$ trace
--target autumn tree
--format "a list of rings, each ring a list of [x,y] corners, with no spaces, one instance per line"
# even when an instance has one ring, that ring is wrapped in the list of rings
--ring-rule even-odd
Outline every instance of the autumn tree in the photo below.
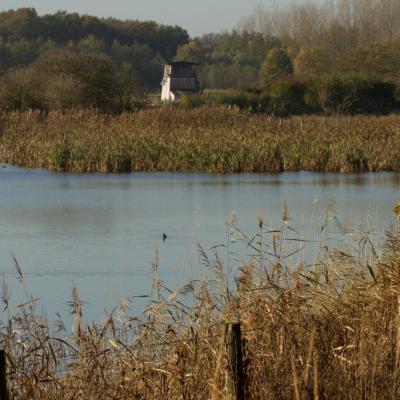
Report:
[[[85,87],[85,104],[87,101],[89,106],[102,109],[112,109],[117,95],[117,82],[114,67],[111,58],[103,54],[89,53],[82,53],[78,54],[73,52],[61,50],[42,55],[33,67],[50,77],[65,75],[71,77],[79,81]]]
[[[322,75],[326,75],[331,73],[333,69],[338,69],[338,66],[335,62],[335,58],[331,51],[328,48],[320,45],[303,46],[294,61],[294,71],[296,76],[310,80],[320,77]]]
[[[275,48],[269,51],[265,60],[262,64],[260,73],[261,81],[261,85],[264,87],[268,87],[275,81],[285,80],[293,74],[293,66],[292,61],[286,49],[280,48]]]

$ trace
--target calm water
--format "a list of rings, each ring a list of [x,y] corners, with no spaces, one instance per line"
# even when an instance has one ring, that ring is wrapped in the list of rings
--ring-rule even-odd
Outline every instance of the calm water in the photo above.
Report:
[[[235,211],[239,227],[250,234],[257,233],[259,213],[264,213],[266,228],[280,227],[282,205],[287,201],[291,215],[290,225],[311,240],[317,239],[320,226],[324,218],[324,206],[329,202],[335,203],[335,213],[345,226],[359,226],[360,230],[372,229],[382,231],[394,222],[392,211],[394,203],[400,199],[399,187],[400,175],[388,173],[353,175],[301,173],[286,173],[278,175],[242,175],[216,176],[197,174],[172,174],[88,175],[54,174],[38,170],[27,170],[8,166],[0,169],[0,270],[4,274],[16,300],[18,296],[19,288],[11,255],[13,252],[24,272],[28,288],[41,302],[51,318],[56,312],[67,314],[66,302],[70,299],[71,285],[75,282],[86,305],[87,318],[97,319],[105,308],[109,309],[125,296],[149,295],[151,286],[151,262],[158,247],[160,255],[160,276],[169,288],[176,288],[202,273],[197,260],[196,242],[201,243],[204,248],[227,243],[227,221],[230,214]],[[144,300],[137,299],[131,304],[136,311]],[[246,255],[246,250],[238,245],[238,258]],[[165,232],[169,238],[163,243],[161,234]],[[222,256],[227,252],[221,246]]]

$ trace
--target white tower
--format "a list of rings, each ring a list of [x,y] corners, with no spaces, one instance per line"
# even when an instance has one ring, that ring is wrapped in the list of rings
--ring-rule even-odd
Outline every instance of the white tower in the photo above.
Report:
[[[161,100],[163,102],[172,102],[179,101],[179,98],[183,95],[193,95],[199,93],[199,87],[196,75],[192,67],[199,64],[196,63],[183,61],[178,61],[164,66],[164,76],[161,83],[162,87]]]

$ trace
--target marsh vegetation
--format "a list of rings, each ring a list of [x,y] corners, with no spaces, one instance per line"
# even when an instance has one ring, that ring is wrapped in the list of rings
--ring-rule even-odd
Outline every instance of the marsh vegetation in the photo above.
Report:
[[[354,117],[294,117],[284,119],[219,107],[207,108],[202,107],[194,109],[152,109],[112,116],[89,110],[79,110],[62,113],[18,112],[0,114],[0,161],[23,166],[44,168],[54,171],[91,172],[172,171],[186,171],[216,173],[297,171],[301,170],[354,172],[369,171],[398,171],[400,156],[400,120],[399,116],[375,117],[360,116]]]
[[[283,208],[282,227],[269,231],[260,216],[258,233],[252,238],[237,227],[234,218],[229,223],[229,234],[240,237],[246,252],[251,255],[241,264],[233,284],[227,287],[231,265],[224,265],[218,252],[230,250],[207,251],[199,247],[203,278],[189,282],[179,290],[173,291],[164,286],[158,275],[159,261],[156,255],[153,265],[153,300],[141,316],[130,315],[130,298],[125,299],[98,324],[86,324],[84,306],[76,287],[72,288],[72,299],[68,304],[74,320],[72,334],[60,319],[52,327],[44,315],[38,313],[37,300],[27,291],[24,274],[16,259],[14,264],[26,300],[20,305],[11,304],[8,287],[4,282],[1,300],[4,311],[0,340],[8,355],[8,377],[13,399],[96,399],[100,398],[181,399],[220,399],[226,395],[226,353],[224,339],[225,323],[240,322],[243,333],[248,399],[396,399],[400,394],[399,378],[400,346],[399,302],[400,290],[399,274],[400,236],[395,229],[385,235],[383,249],[376,248],[369,235],[354,236],[328,211],[325,225],[321,227],[321,252],[313,265],[304,262],[292,263],[293,243],[300,248],[305,243],[298,239],[295,244],[287,208]],[[345,243],[342,247],[331,247],[330,235],[334,231],[343,236]]]

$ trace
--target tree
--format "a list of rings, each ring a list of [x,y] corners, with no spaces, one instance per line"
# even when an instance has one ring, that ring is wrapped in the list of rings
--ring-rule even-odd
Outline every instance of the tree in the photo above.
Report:
[[[48,53],[40,57],[38,61],[34,64],[35,69],[42,72],[49,78],[62,75],[67,75],[79,81],[84,87],[85,98],[82,99],[82,103],[92,107],[108,110],[113,110],[117,104],[118,92],[118,85],[115,72],[112,61],[109,57],[103,54],[89,53],[76,53],[64,50],[60,50]]]
[[[72,75],[64,74],[59,74],[52,77],[45,82],[45,102],[49,110],[58,110],[63,111],[67,109],[81,107],[89,106],[89,98],[87,98],[85,91],[85,85],[78,79]]]
[[[88,52],[101,53],[106,51],[106,46],[103,40],[99,39],[98,39],[92,34],[80,40],[77,44],[76,49],[81,52]]]
[[[391,38],[378,41],[374,43],[366,49],[366,56],[363,60],[362,66],[364,70],[366,70],[375,75],[389,81],[400,82],[400,33]]]
[[[305,86],[301,83],[293,81],[277,81],[272,84],[269,92],[270,98],[270,112],[276,115],[285,116],[296,114],[302,114],[308,111],[305,102]]]
[[[137,73],[132,65],[128,63],[123,63],[121,66],[117,76],[119,87],[119,109],[132,111],[143,102],[144,86],[143,82]]]
[[[261,77],[261,85],[264,87],[269,87],[273,82],[287,79],[289,77],[293,74],[293,66],[292,61],[286,49],[280,48],[274,48],[268,52],[267,56],[265,60],[262,64],[260,73]]]
[[[175,60],[182,61],[189,61],[201,63],[201,64],[205,64],[209,62],[211,57],[212,52],[212,48],[204,44],[199,40],[192,40],[188,43],[178,47],[176,57],[175,55]]]
[[[0,80],[0,109],[11,110],[46,109],[45,96],[43,92],[43,74],[30,67],[25,67],[14,71],[12,71],[2,76]]]
[[[294,67],[295,75],[303,79],[312,80],[323,75],[331,74],[333,68],[337,72],[340,67],[336,61],[334,56],[330,50],[324,46],[320,45],[313,45],[311,46],[303,46],[294,61]]]

